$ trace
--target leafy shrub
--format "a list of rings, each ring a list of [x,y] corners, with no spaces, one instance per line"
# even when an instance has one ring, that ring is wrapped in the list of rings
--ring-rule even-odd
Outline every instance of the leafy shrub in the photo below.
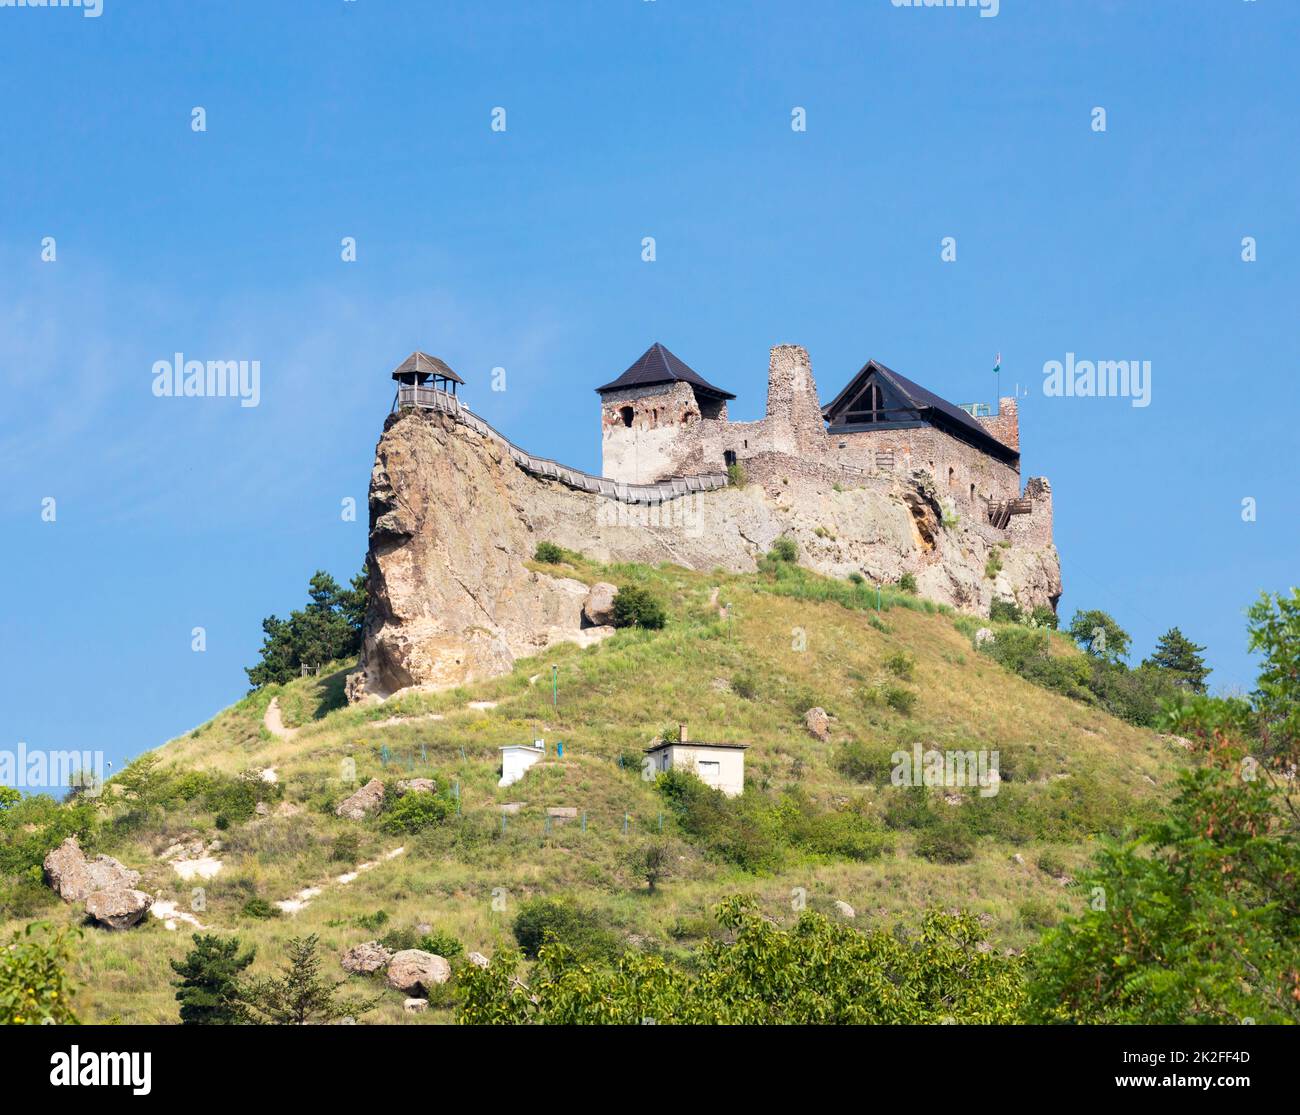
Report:
[[[993,601],[990,607],[989,619],[993,622],[1000,623],[1015,623],[1019,624],[1024,622],[1025,617],[1019,605],[1013,600],[1005,600],[999,599]]]
[[[1051,852],[1043,852],[1037,859],[1037,867],[1046,874],[1054,878],[1058,878],[1066,874],[1064,862],[1057,855]]]
[[[72,939],[80,934],[66,929],[52,930],[47,924],[35,923],[14,932],[7,946],[0,948],[0,1025],[37,1025],[48,1021],[55,1024],[76,1023],[71,1007],[72,991],[65,972],[72,961]]]
[[[769,559],[777,562],[792,563],[797,561],[799,553],[798,546],[795,540],[788,536],[780,536],[774,542],[772,548],[768,555]]]
[[[661,601],[648,590],[638,586],[629,585],[621,588],[614,598],[613,608],[614,614],[614,626],[619,628],[638,627],[649,629],[660,629],[665,626],[667,617],[665,608]]]
[[[444,793],[413,792],[405,794],[388,805],[380,816],[378,824],[380,831],[391,835],[414,834],[441,823],[454,812],[454,804]]]
[[[621,951],[617,937],[602,926],[596,914],[568,899],[536,898],[523,903],[513,922],[512,931],[526,958],[535,959],[543,945],[553,942],[566,946],[580,956],[613,958]]]
[[[848,580],[853,584],[857,586],[865,585],[865,581],[862,575],[856,571],[848,573]]]
[[[889,671],[902,680],[910,681],[914,678],[915,658],[903,652],[897,652],[885,659],[884,665]]]
[[[332,844],[330,857],[332,861],[356,863],[360,854],[360,836],[354,832],[345,832],[336,836]]]
[[[900,686],[886,685],[883,689],[884,700],[890,707],[900,714],[906,716],[911,714],[915,706],[917,698],[915,693]]]
[[[242,908],[241,912],[244,917],[256,919],[269,919],[281,916],[281,910],[262,897],[255,896],[247,900]]]
[[[955,864],[968,862],[974,856],[974,840],[964,828],[955,823],[942,823],[931,828],[923,830],[916,840],[915,850],[918,855],[934,863]]]
[[[534,557],[537,562],[547,564],[558,564],[564,562],[564,549],[553,543],[546,540],[537,544]]]
[[[1037,605],[1030,614],[1029,619],[1032,626],[1054,630],[1059,628],[1059,618],[1053,609],[1046,605]]]
[[[890,745],[870,746],[856,740],[850,740],[841,746],[835,760],[837,769],[846,777],[856,782],[869,782],[888,781],[893,767],[892,755],[895,749]]]
[[[371,914],[365,915],[360,915],[355,919],[356,923],[360,928],[373,932],[377,931],[389,922],[389,916],[386,910],[380,909]]]
[[[997,575],[1002,569],[1001,553],[995,548],[987,557],[984,573],[986,579],[995,579]]]
[[[904,572],[899,579],[898,584],[899,590],[910,595],[914,595],[918,592],[918,588],[915,576],[909,572]]]
[[[727,469],[728,481],[729,485],[739,488],[744,488],[747,483],[747,478],[746,473],[742,465],[738,462],[732,462]]]
[[[747,700],[753,700],[758,696],[759,688],[758,681],[750,670],[742,670],[733,676],[731,683],[732,690],[739,696]]]

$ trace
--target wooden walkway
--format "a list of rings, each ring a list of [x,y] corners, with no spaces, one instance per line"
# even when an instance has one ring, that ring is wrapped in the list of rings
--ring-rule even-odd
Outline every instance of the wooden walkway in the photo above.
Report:
[[[402,385],[399,389],[393,410],[409,406],[433,410],[446,414],[478,433],[502,444],[515,464],[526,472],[540,478],[554,480],[570,488],[626,503],[660,504],[693,493],[727,488],[728,478],[724,472],[687,477],[674,477],[650,484],[628,484],[586,473],[546,458],[537,457],[521,449],[449,393],[431,388]]]

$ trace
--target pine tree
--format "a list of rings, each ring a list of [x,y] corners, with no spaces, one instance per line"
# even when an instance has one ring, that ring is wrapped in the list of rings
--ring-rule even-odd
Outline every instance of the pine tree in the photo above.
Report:
[[[317,934],[303,938],[291,938],[287,944],[288,962],[282,969],[282,978],[264,978],[251,981],[244,987],[242,998],[252,1013],[255,1021],[280,1025],[299,1025],[328,1023],[344,1017],[355,1017],[372,1009],[379,997],[364,1000],[336,1001],[336,991],[347,981],[332,982],[321,977]]]
[[[1195,644],[1186,638],[1176,626],[1160,637],[1152,654],[1143,664],[1173,674],[1175,682],[1200,695],[1206,692],[1206,679],[1211,671],[1206,665],[1200,654],[1207,648]]]
[[[171,967],[181,979],[172,981],[180,1007],[180,1021],[187,1025],[235,1025],[249,1022],[248,1014],[240,999],[239,977],[254,959],[255,948],[241,954],[239,938],[235,937],[224,939],[212,934],[193,934],[194,947],[182,962],[170,961]]]

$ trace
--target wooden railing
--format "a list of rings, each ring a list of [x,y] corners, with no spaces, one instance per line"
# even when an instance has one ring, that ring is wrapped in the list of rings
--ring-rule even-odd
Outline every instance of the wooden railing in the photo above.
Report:
[[[400,385],[393,407],[394,411],[407,407],[433,410],[446,414],[475,431],[502,444],[515,464],[532,475],[556,481],[576,490],[588,492],[627,503],[660,503],[693,493],[721,489],[728,485],[728,476],[722,472],[686,477],[674,477],[649,484],[628,484],[583,472],[550,459],[532,455],[517,446],[450,393],[429,387]]]

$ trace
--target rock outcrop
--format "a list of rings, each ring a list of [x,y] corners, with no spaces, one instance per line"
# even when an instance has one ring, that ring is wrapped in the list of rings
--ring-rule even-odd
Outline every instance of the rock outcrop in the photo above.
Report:
[[[114,858],[101,854],[89,860],[80,848],[76,836],[70,836],[57,848],[48,853],[43,862],[45,877],[48,883],[64,901],[71,902],[84,900],[99,891],[121,888],[133,888],[140,881],[140,873],[125,867]]]
[[[147,893],[125,886],[118,886],[93,892],[86,900],[85,908],[88,915],[98,923],[110,929],[119,931],[128,929],[136,925],[145,917],[154,901]]]
[[[423,950],[410,949],[400,951],[393,956],[387,970],[387,981],[390,987],[411,995],[427,995],[430,990],[451,978],[450,963],[444,958]]]
[[[360,669],[348,679],[348,698],[383,697],[413,685],[446,688],[509,672],[515,661],[562,641],[586,643],[606,634],[612,598],[575,579],[530,567],[538,541],[548,541],[604,562],[672,562],[700,570],[752,571],[779,536],[794,538],[803,564],[831,576],[859,574],[879,583],[894,583],[910,572],[923,596],[981,615],[996,597],[1015,599],[1023,608],[1054,604],[1061,591],[1058,558],[1052,544],[1020,540],[984,523],[953,520],[944,510],[927,472],[850,476],[780,452],[747,461],[747,485],[695,492],[655,505],[629,503],[533,475],[513,461],[507,444],[444,413],[407,408],[388,417],[371,476],[368,605]],[[987,560],[996,548],[1000,566],[995,578],[986,575]]]
[[[337,816],[352,820],[360,821],[383,804],[386,785],[377,779],[372,779],[338,805],[335,810]]]
[[[340,963],[344,970],[353,974],[370,974],[387,968],[394,956],[394,952],[374,941],[353,946],[343,953]]]

